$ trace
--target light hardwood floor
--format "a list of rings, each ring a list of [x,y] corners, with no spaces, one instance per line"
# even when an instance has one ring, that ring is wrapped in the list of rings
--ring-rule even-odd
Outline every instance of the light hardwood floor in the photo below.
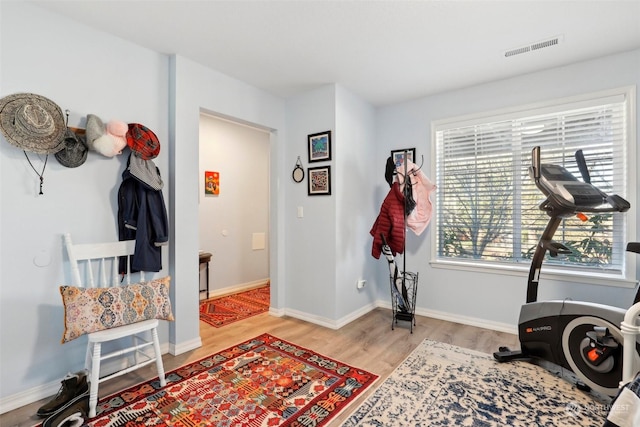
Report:
[[[268,333],[343,362],[379,375],[380,379],[326,427],[338,427],[358,405],[402,362],[419,343],[426,339],[448,343],[490,354],[502,346],[509,346],[515,349],[519,348],[518,336],[425,317],[416,316],[416,325],[410,334],[409,322],[398,322],[393,331],[391,327],[391,310],[378,308],[338,330],[329,329],[289,317],[277,318],[266,313],[220,328],[214,328],[201,321],[202,348],[177,356],[165,355],[163,359],[166,372],[264,333]],[[0,415],[0,427],[31,427],[42,421],[33,414],[49,398]],[[102,397],[151,378],[155,377],[154,367],[148,367],[111,380],[100,385],[100,396]]]

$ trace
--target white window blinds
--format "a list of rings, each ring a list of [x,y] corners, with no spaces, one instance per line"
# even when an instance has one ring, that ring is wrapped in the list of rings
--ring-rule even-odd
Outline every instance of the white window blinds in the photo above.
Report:
[[[528,175],[532,147],[541,146],[542,162],[562,165],[581,179],[574,155],[577,149],[582,149],[591,174],[592,183],[607,193],[626,197],[628,173],[626,163],[628,105],[626,91],[611,95],[590,97],[573,102],[557,102],[531,109],[524,109],[471,119],[434,122],[436,183],[438,187],[436,208],[436,260],[471,261],[475,263],[512,263],[529,262],[548,219],[547,215],[537,207],[544,198]],[[554,238],[574,250],[574,254],[544,261],[567,267],[591,268],[617,273],[622,272],[624,260],[626,215],[622,214],[590,215],[587,222],[571,218],[564,220]]]

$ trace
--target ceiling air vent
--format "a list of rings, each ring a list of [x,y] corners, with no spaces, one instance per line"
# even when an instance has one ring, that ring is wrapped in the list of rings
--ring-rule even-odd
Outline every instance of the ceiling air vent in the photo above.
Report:
[[[556,36],[551,38],[533,43],[523,46],[511,49],[504,52],[504,56],[509,57],[518,55],[546,48],[560,44],[562,41],[563,36]]]

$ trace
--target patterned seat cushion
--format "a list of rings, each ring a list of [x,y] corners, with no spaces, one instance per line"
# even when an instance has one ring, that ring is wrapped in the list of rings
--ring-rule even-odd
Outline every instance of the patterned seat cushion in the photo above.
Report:
[[[152,319],[174,320],[169,296],[170,276],[145,282],[106,288],[88,288],[69,286],[59,286],[64,306],[64,331],[62,339],[62,344],[86,334]]]

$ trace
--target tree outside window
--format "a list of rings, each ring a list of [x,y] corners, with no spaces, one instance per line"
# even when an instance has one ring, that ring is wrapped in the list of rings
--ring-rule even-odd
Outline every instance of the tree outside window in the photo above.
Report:
[[[621,95],[589,98],[575,103],[559,102],[532,109],[486,116],[481,118],[464,118],[433,123],[436,148],[436,183],[438,187],[436,209],[436,261],[450,261],[486,264],[513,264],[529,262],[549,218],[537,207],[545,199],[528,175],[532,147],[542,146],[542,163],[560,164],[581,179],[574,155],[576,150],[583,149],[593,184],[607,193],[625,194],[628,173],[624,156],[627,140],[627,96]],[[601,214],[589,216],[587,223],[573,218],[564,219],[554,238],[574,250],[573,255],[550,258],[546,262],[567,268],[588,268],[621,273],[623,269],[625,237],[625,215]]]

